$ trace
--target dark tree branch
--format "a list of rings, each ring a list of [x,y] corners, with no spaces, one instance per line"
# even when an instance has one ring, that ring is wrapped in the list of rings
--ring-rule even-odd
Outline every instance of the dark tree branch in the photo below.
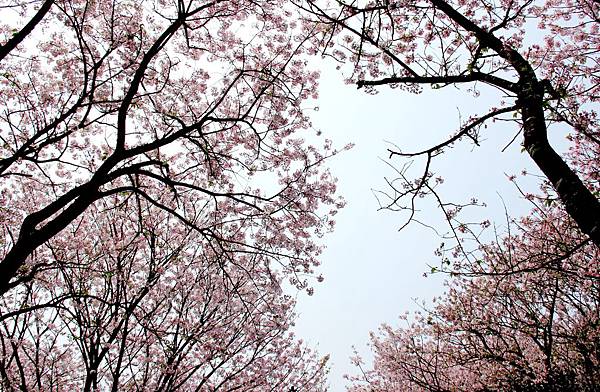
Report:
[[[3,45],[0,45],[0,61],[2,61],[11,51],[15,49],[17,45],[23,41],[34,29],[42,20],[49,11],[54,3],[54,0],[46,0],[42,5],[38,11],[26,25],[20,30],[7,42]]]
[[[397,83],[412,84],[436,84],[438,83],[447,85],[451,84],[473,82],[480,81],[491,85],[496,86],[508,91],[516,93],[517,91],[517,84],[489,74],[478,72],[471,72],[473,73],[462,75],[423,76],[389,77],[377,80],[359,80],[357,83],[358,88],[366,86],[372,86],[385,85]]]

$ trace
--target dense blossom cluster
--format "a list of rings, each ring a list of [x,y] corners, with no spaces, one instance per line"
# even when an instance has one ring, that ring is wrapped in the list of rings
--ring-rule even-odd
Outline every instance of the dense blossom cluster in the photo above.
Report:
[[[14,386],[40,390],[221,390],[281,390],[296,385],[313,390],[323,390],[327,367],[325,359],[319,359],[289,332],[293,319],[293,299],[282,293],[281,286],[283,275],[271,269],[266,258],[258,254],[249,254],[232,257],[211,248],[194,230],[184,227],[164,212],[154,211],[152,222],[146,219],[144,229],[140,233],[138,216],[124,213],[136,209],[123,204],[115,209],[89,211],[88,220],[73,230],[61,234],[64,243],[48,245],[54,256],[52,268],[39,273],[40,277],[8,293],[3,299],[2,330],[2,375],[7,390]],[[87,237],[83,248],[80,237]]]
[[[322,246],[318,238],[333,228],[333,216],[344,202],[335,196],[335,182],[322,163],[336,153],[330,142],[311,136],[306,101],[316,97],[318,73],[308,66],[310,30],[295,22],[294,9],[274,1],[90,1],[72,0],[12,1],[0,2],[0,218],[2,222],[0,241],[0,380],[3,390],[289,390],[323,390],[327,365],[291,334],[294,301],[282,289],[292,287],[312,293],[312,278]]]
[[[477,263],[453,270],[454,276],[436,307],[403,317],[404,326],[396,327],[384,325],[377,334],[372,334],[372,345],[375,355],[374,367],[350,378],[354,382],[351,391],[438,391],[442,390],[463,391],[561,391],[565,390],[596,391],[600,377],[600,326],[598,322],[600,311],[600,255],[598,248],[586,241],[563,210],[555,204],[551,207],[541,206],[533,215],[516,221],[511,233],[495,243],[482,246]],[[357,357],[354,361],[362,368],[361,359]]]

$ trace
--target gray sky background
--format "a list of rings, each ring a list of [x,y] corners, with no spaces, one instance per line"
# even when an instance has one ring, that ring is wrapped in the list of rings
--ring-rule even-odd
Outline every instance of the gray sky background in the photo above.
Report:
[[[315,286],[315,296],[298,295],[296,333],[322,354],[331,354],[330,392],[345,391],[344,374],[355,374],[357,370],[349,363],[353,344],[369,364],[371,356],[367,346],[369,331],[375,331],[382,322],[398,326],[398,315],[418,308],[415,298],[428,301],[443,293],[443,275],[423,276],[429,265],[440,265],[433,253],[442,240],[431,230],[414,223],[398,233],[402,220],[400,214],[389,211],[379,211],[372,189],[386,190],[384,177],[393,178],[393,172],[381,159],[389,161],[386,151],[390,141],[408,151],[432,146],[457,129],[460,116],[487,112],[490,106],[499,105],[498,94],[481,85],[481,96],[475,99],[466,86],[459,90],[449,87],[416,95],[383,87],[378,95],[372,96],[344,83],[342,75],[327,63],[322,74],[321,89],[318,103],[320,110],[313,115],[314,126],[319,129],[339,147],[351,141],[355,148],[330,159],[329,166],[339,180],[339,192],[347,200],[347,206],[339,213],[335,232],[326,238],[327,248],[323,255],[321,269],[326,281]],[[538,173],[525,153],[521,153],[520,138],[503,153],[502,148],[510,141],[517,129],[513,123],[497,123],[484,130],[482,146],[477,148],[465,141],[434,160],[433,171],[442,175],[446,181],[438,191],[449,200],[465,201],[474,196],[488,205],[485,209],[472,210],[479,221],[488,218],[500,226],[505,225],[503,199],[511,216],[519,216],[529,211],[529,204],[521,198],[513,184],[508,181],[505,174],[518,174],[525,168],[531,173]],[[440,212],[430,203],[421,214],[426,223],[440,223]],[[529,190],[538,190],[532,178],[525,178],[518,181]]]

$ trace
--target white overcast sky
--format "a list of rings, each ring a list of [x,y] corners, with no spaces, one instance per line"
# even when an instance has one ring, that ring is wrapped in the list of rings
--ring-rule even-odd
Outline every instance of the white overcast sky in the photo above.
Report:
[[[458,128],[460,115],[464,119],[470,114],[486,112],[490,106],[499,105],[497,93],[482,87],[480,98],[474,98],[464,86],[460,91],[452,87],[416,95],[383,87],[377,96],[370,96],[343,82],[342,75],[327,63],[323,71],[318,105],[321,109],[313,115],[314,126],[323,131],[323,136],[332,139],[335,145],[342,146],[349,142],[356,143],[354,148],[330,160],[329,166],[339,180],[339,192],[347,200],[347,206],[338,215],[336,230],[326,238],[327,248],[323,255],[321,269],[326,281],[317,285],[314,296],[299,295],[296,333],[322,354],[331,355],[330,392],[345,391],[344,374],[357,372],[349,361],[353,345],[369,361],[368,334],[382,323],[396,324],[400,314],[418,307],[414,299],[427,300],[443,293],[443,276],[422,277],[430,265],[440,265],[433,253],[441,241],[431,230],[415,224],[398,233],[402,221],[398,213],[379,210],[372,189],[386,190],[384,176],[393,177],[393,173],[381,159],[389,161],[386,152],[389,140],[407,151],[430,146]],[[440,191],[448,200],[463,201],[473,196],[487,203],[487,209],[477,211],[481,219],[493,217],[498,225],[502,225],[504,214],[503,199],[511,215],[516,216],[526,213],[530,208],[504,174],[518,174],[525,168],[531,173],[538,173],[517,141],[505,152],[500,152],[517,131],[513,123],[501,123],[485,129],[482,146],[474,149],[466,141],[434,161],[433,171],[442,174],[446,180]],[[423,213],[427,223],[439,222],[439,211],[429,206]],[[531,180],[523,179],[522,184],[529,184],[529,190],[537,190]]]

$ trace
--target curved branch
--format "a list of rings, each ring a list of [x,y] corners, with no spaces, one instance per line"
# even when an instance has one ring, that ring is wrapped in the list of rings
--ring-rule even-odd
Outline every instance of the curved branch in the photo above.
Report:
[[[458,133],[449,139],[432,147],[425,150],[414,153],[404,153],[387,149],[390,154],[390,158],[394,156],[412,157],[427,154],[432,154],[444,147],[448,146],[450,145],[464,136],[468,135],[468,132],[481,125],[486,121],[498,115],[511,112],[520,108],[516,105],[496,110],[478,118],[466,126]]]

